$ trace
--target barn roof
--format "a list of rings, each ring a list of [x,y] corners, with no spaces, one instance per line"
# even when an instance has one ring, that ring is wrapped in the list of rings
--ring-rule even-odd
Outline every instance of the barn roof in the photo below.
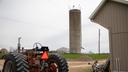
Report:
[[[89,16],[90,20],[93,20],[97,14],[105,4],[106,2],[111,1],[123,4],[128,5],[128,0],[102,0],[100,4],[98,6],[90,16],[90,18]]]

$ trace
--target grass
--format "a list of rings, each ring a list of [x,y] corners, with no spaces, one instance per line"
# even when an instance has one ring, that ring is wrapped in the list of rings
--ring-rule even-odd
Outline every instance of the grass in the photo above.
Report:
[[[84,54],[80,54],[72,53],[67,53],[62,55],[64,56],[64,57],[68,59],[75,59],[84,58],[86,56]]]
[[[63,54],[63,57],[67,59],[82,59],[87,58],[85,59],[90,58],[84,54],[71,53],[65,53],[67,54]]]
[[[67,59],[90,59],[90,58],[94,60],[106,59],[111,56],[108,55],[110,54],[99,54],[101,55],[97,54],[83,54],[71,53],[67,53],[63,54],[63,57]]]
[[[97,60],[106,59],[110,57],[110,55],[108,54],[99,54],[101,55],[97,54],[88,54],[86,55],[90,57],[94,60]]]
[[[2,57],[6,54],[0,53],[0,54],[0,59],[2,59]]]

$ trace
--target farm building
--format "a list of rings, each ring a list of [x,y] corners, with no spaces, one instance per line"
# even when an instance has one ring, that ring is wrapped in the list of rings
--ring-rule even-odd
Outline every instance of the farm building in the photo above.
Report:
[[[109,36],[110,50],[112,58],[112,72],[128,72],[128,0],[102,0],[98,7],[96,9],[92,14],[90,17],[90,19],[91,21],[101,25],[109,30]]]
[[[70,43],[69,41],[70,49],[70,53],[81,53],[81,11],[78,9],[71,9],[69,12],[69,33],[70,41],[69,39]]]
[[[9,51],[5,48],[1,48],[0,51],[0,53],[5,54],[9,53],[7,52]]]

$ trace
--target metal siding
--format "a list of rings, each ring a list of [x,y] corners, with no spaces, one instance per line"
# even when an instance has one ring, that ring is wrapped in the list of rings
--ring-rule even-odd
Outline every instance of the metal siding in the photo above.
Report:
[[[113,23],[110,25],[113,27],[113,31],[114,33],[121,32],[128,32],[127,25],[127,15],[126,17],[127,13],[127,6],[122,4],[116,3],[111,3],[112,5],[111,4],[112,11],[112,15],[110,16],[113,16]]]
[[[127,26],[128,28],[127,20],[127,16],[125,15],[128,15],[128,6],[126,5],[121,4],[114,2],[107,2],[109,3],[105,4],[101,11],[99,11],[99,12],[95,18],[94,17],[94,22],[95,22],[107,28],[110,27],[112,27],[112,32],[115,32],[113,33],[118,32],[128,32]]]
[[[112,59],[113,64],[112,67],[114,71],[124,71],[128,72],[128,5],[120,4],[121,3],[111,2],[109,0],[109,2],[105,4],[103,8],[102,8],[94,19],[94,23],[95,22],[105,27],[105,28],[109,28],[107,29],[111,28],[111,39],[110,37],[111,41],[110,39],[111,43],[110,41],[111,45],[110,43],[111,46],[109,46],[113,49],[111,49]]]
[[[115,34],[112,34],[112,39],[113,43],[112,47],[113,49],[113,53],[114,57],[113,58],[115,62],[114,61],[115,67],[114,65],[114,70],[118,70],[119,69],[121,71],[128,71],[128,61],[127,63],[128,59],[128,33],[119,33]],[[116,59],[118,62],[119,63],[116,63]]]
[[[94,22],[95,22],[103,26],[108,28],[109,27],[110,27],[111,22],[112,24],[112,20],[113,18],[108,15],[112,14],[110,12],[111,6],[110,5],[112,4],[109,3],[107,4],[105,4],[103,8],[101,9],[103,10],[98,11],[100,12],[96,14],[98,15],[94,18]]]

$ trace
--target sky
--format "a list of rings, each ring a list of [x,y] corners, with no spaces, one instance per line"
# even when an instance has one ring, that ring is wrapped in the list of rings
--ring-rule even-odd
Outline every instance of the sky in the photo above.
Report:
[[[0,0],[0,48],[7,48],[8,50],[11,48],[16,48],[17,46],[17,41],[18,37],[22,37],[21,41],[21,45],[26,48],[32,48],[34,42],[39,42],[43,44],[41,45],[48,46],[50,50],[55,50],[59,48],[64,47],[69,48],[69,10],[73,8],[73,6],[74,4],[76,9],[77,8],[81,10],[81,14],[82,38],[82,47],[86,48],[83,51],[82,49],[82,53],[92,52],[98,53],[98,29],[102,30],[101,31],[101,52],[105,52],[105,53],[109,52],[109,51],[108,30],[97,24],[93,23],[89,20],[89,17],[94,10],[100,2],[102,0]]]

